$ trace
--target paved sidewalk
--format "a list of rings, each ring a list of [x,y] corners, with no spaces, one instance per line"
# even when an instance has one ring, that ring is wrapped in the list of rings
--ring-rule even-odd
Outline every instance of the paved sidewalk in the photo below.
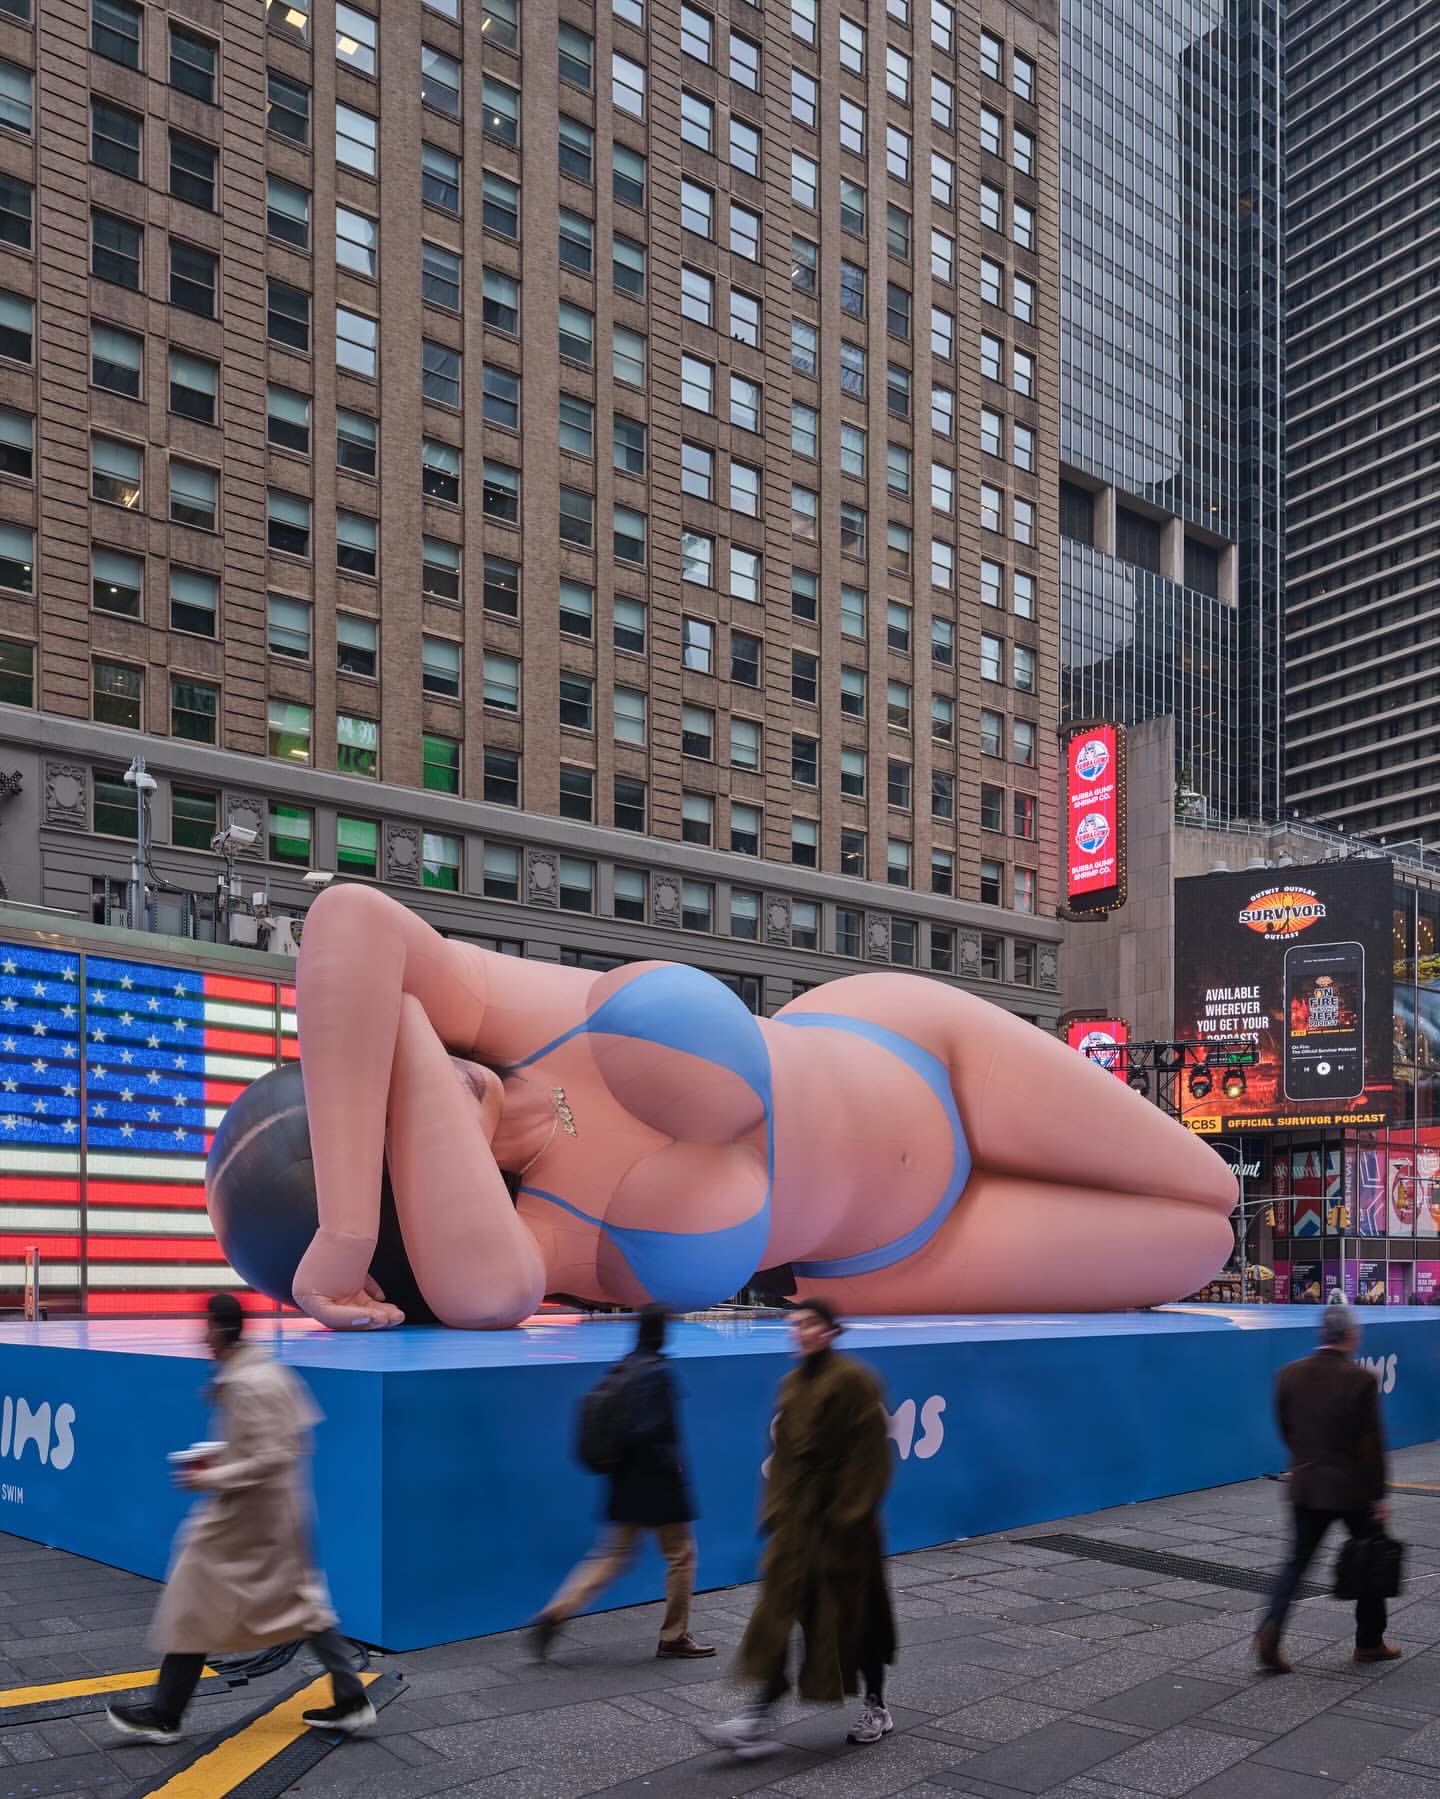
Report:
[[[696,1630],[723,1646],[716,1663],[660,1664],[653,1656],[659,1606],[580,1619],[560,1641],[555,1665],[533,1668],[519,1632],[378,1660],[408,1682],[370,1738],[341,1746],[290,1790],[317,1798],[575,1799],[596,1793],[629,1799],[747,1794],[822,1799],[1022,1799],[1440,1799],[1440,1443],[1395,1456],[1394,1479],[1436,1486],[1435,1494],[1395,1494],[1393,1529],[1410,1547],[1406,1596],[1395,1605],[1392,1632],[1406,1658],[1379,1671],[1352,1664],[1349,1609],[1322,1597],[1297,1605],[1287,1646],[1297,1672],[1284,1678],[1257,1675],[1249,1656],[1257,1596],[1035,1547],[1025,1540],[1059,1532],[1268,1572],[1282,1557],[1283,1489],[1267,1480],[1148,1503],[896,1558],[891,1565],[903,1642],[890,1693],[896,1734],[873,1748],[844,1746],[845,1710],[782,1712],[783,1751],[769,1760],[737,1765],[707,1749],[696,1723],[732,1714],[739,1698],[726,1662],[743,1629],[754,1589],[719,1591],[697,1602]],[[6,1686],[144,1666],[143,1633],[156,1590],[150,1583],[11,1538],[0,1538],[0,1676]],[[0,1731],[0,1795],[121,1795],[174,1752],[112,1744],[100,1714]],[[282,1687],[290,1672],[196,1704],[190,1720],[197,1736],[251,1710]],[[1335,1550],[1328,1545],[1313,1574],[1327,1578]]]

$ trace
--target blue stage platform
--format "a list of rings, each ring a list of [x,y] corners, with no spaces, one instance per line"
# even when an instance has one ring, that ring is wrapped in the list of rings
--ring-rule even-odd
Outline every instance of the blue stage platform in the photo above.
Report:
[[[515,1626],[532,1615],[592,1535],[601,1486],[570,1458],[576,1404],[604,1366],[631,1345],[633,1325],[609,1320],[542,1324],[488,1336],[425,1328],[341,1338],[299,1321],[254,1324],[252,1335],[300,1371],[324,1410],[315,1463],[320,1549],[347,1632],[387,1648],[411,1648]],[[845,1347],[873,1365],[888,1389],[897,1471],[887,1510],[891,1546],[901,1550],[1256,1476],[1283,1465],[1268,1406],[1273,1372],[1313,1344],[1317,1309],[1194,1307],[1121,1315],[852,1321]],[[205,1366],[194,1323],[58,1322],[0,1326],[0,1529],[156,1577],[187,1502],[169,1486],[166,1452],[206,1435]],[[684,1323],[671,1334],[697,1496],[702,1587],[746,1581],[757,1566],[755,1514],[775,1386],[789,1364],[784,1321],[772,1317]],[[1390,1441],[1397,1446],[1440,1437],[1440,1312],[1415,1307],[1366,1311],[1364,1355],[1376,1366]],[[647,1557],[606,1599],[617,1605],[659,1596],[660,1565]]]

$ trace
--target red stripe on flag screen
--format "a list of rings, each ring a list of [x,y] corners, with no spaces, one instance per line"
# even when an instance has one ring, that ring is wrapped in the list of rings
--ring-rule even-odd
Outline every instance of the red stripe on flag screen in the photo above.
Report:
[[[16,1303],[27,1247],[42,1250],[42,1298],[53,1313],[86,1304],[93,1313],[134,1316],[197,1311],[218,1284],[233,1288],[257,1309],[273,1310],[273,1301],[247,1293],[223,1261],[205,1212],[204,1162],[220,1114],[256,1077],[296,1055],[293,987],[251,977],[24,944],[0,945],[0,1304]]]

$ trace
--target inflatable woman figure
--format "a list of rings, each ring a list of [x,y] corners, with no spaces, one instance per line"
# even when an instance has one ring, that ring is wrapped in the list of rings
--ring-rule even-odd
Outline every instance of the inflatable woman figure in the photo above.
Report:
[[[499,955],[446,939],[385,894],[349,884],[323,893],[308,914],[298,972],[299,1026],[318,1225],[294,1272],[293,1299],[307,1314],[336,1329],[377,1328],[403,1321],[371,1275],[387,1170],[413,1280],[436,1317],[453,1327],[504,1328],[527,1318],[548,1291],[613,1303],[691,1308],[724,1299],[766,1270],[795,1293],[827,1296],[848,1315],[1124,1308],[1171,1300],[1206,1281],[1230,1254],[1234,1179],[1219,1157],[1113,1077],[1013,1015],[935,979],[876,972],[830,982],[759,1020],[720,982],[690,967],[650,961],[601,975]]]

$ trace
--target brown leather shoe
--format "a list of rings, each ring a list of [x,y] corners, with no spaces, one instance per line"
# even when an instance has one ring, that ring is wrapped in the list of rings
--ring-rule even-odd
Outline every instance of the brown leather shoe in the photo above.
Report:
[[[1255,1653],[1261,1666],[1271,1672],[1286,1674],[1292,1671],[1292,1666],[1280,1652],[1280,1630],[1275,1624],[1266,1622],[1260,1629],[1255,1638]]]
[[[1400,1658],[1403,1652],[1400,1646],[1386,1641],[1378,1646],[1367,1648],[1356,1647],[1353,1658],[1355,1662],[1363,1664],[1389,1662]]]
[[[717,1653],[714,1645],[703,1645],[687,1633],[678,1638],[670,1640],[660,1640],[656,1653],[658,1659],[698,1659],[712,1657]]]
[[[529,1629],[529,1647],[533,1661],[538,1665],[547,1661],[551,1644],[560,1628],[560,1622],[541,1613],[532,1623]]]

